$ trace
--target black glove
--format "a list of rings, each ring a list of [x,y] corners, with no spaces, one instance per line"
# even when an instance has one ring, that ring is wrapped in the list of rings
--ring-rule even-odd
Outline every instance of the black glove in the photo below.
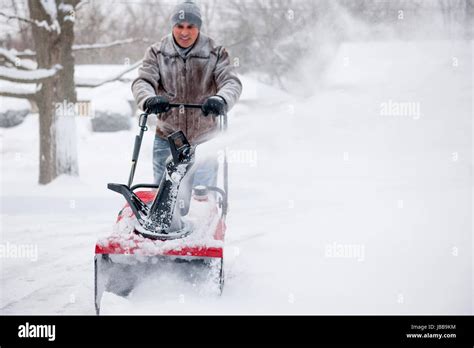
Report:
[[[147,99],[144,104],[145,111],[149,113],[153,113],[156,114],[166,112],[170,110],[170,107],[169,102],[167,98],[162,96],[155,96]]]
[[[202,110],[205,116],[208,116],[209,114],[220,115],[224,114],[226,110],[227,105],[225,99],[219,96],[211,96],[204,102],[202,106]]]

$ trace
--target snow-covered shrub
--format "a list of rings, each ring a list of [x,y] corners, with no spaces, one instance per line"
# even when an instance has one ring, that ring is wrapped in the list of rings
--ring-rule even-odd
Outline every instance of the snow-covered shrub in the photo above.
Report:
[[[129,130],[131,127],[130,116],[125,115],[108,111],[96,111],[95,116],[91,119],[92,129],[95,132],[112,132],[125,130]]]
[[[27,100],[15,98],[10,98],[2,97],[0,100],[0,127],[5,128],[13,127],[22,123],[31,110],[31,105]]]
[[[91,120],[92,130],[95,132],[113,132],[131,129],[131,120],[132,112],[129,103],[126,101],[120,101],[105,100],[97,101],[93,100],[94,116]]]

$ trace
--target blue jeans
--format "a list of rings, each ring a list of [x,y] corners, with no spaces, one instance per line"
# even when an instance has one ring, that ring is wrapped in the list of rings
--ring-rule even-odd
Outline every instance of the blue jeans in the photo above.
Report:
[[[198,160],[191,170],[189,174],[194,176],[192,180],[192,187],[199,185],[212,186],[216,186],[217,182],[217,177],[218,165],[217,156],[200,161]],[[153,166],[154,180],[155,184],[159,184],[164,174],[166,161],[171,154],[169,146],[168,140],[160,138],[159,136],[155,135],[153,151]]]

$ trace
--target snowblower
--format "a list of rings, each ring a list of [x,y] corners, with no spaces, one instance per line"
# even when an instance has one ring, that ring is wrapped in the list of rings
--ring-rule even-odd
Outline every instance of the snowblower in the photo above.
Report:
[[[105,291],[124,297],[128,296],[139,282],[150,273],[158,271],[168,263],[184,265],[189,281],[199,281],[195,268],[205,269],[204,278],[216,285],[216,293],[221,294],[223,289],[224,281],[223,256],[224,236],[226,228],[225,222],[228,205],[228,167],[225,151],[221,165],[222,178],[221,187],[196,186],[190,190],[196,145],[190,145],[183,132],[178,130],[167,137],[172,155],[167,159],[165,173],[159,184],[133,184],[134,177],[144,133],[147,129],[147,118],[149,114],[145,112],[139,116],[139,133],[135,138],[131,169],[127,186],[123,184],[109,183],[107,188],[120,194],[126,199],[126,204],[118,215],[113,234],[98,241],[95,247],[95,303],[96,313],[100,314],[102,296]],[[216,115],[220,133],[227,129],[227,115]],[[170,104],[176,108],[202,108],[197,104]]]

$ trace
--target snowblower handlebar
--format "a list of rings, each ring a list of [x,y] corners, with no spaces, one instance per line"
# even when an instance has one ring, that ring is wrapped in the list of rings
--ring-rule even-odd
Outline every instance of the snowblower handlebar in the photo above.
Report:
[[[128,186],[131,187],[133,180],[138,159],[142,142],[144,132],[148,130],[147,123],[148,114],[152,114],[147,109],[140,115],[139,122],[140,133],[136,135],[132,157],[132,167],[130,173],[128,182]],[[198,109],[202,110],[202,104],[173,103],[169,103],[170,108],[183,108]],[[219,115],[213,115],[220,118],[219,126],[221,131],[225,131],[227,128],[227,114],[226,113]],[[227,172],[227,163],[224,163],[225,169],[226,174]]]
[[[202,104],[191,104],[175,103],[171,103],[168,105],[172,108],[187,108],[202,109]]]
[[[196,104],[178,103],[170,103],[169,106],[170,108],[174,108],[193,109],[198,109],[202,110],[202,108],[203,104]],[[148,115],[153,113],[146,110],[143,112]],[[220,116],[222,115],[213,115],[216,117]]]

